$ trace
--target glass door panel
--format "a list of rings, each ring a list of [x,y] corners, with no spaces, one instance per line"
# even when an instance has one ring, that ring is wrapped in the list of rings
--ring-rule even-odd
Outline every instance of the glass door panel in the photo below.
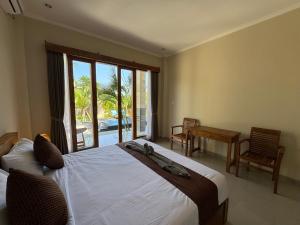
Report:
[[[93,115],[92,87],[92,67],[91,63],[82,61],[72,60],[73,90],[74,100],[75,122],[75,145],[78,150],[87,148],[95,146],[94,136]]]
[[[98,129],[99,143],[100,147],[115,144],[119,142],[118,123],[118,83],[117,66],[101,63],[96,63],[96,77],[97,99],[97,103],[98,113],[97,117],[98,123]]]
[[[137,133],[137,137],[146,136],[150,131],[150,120],[151,122],[150,111],[150,72],[138,70],[136,72],[136,119],[137,127],[136,125]]]
[[[147,135],[151,123],[149,119],[150,105],[150,73],[145,71],[141,71],[124,67],[69,56],[68,58],[70,97],[70,103],[72,127],[72,135],[74,150],[80,150],[88,148],[100,146],[101,147],[115,144],[119,142],[126,142],[138,137]]]
[[[122,141],[124,142],[129,141],[133,139],[133,120],[134,116],[133,105],[133,74],[134,74],[132,70],[126,69],[121,68],[120,72],[121,86],[121,115],[122,137]]]

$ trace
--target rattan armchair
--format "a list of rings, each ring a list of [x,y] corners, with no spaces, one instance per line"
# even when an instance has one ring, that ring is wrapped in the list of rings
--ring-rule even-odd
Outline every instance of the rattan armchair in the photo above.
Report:
[[[248,162],[248,170],[249,168],[250,162],[267,167],[272,169],[272,179],[274,182],[274,193],[277,193],[277,189],[281,162],[285,151],[284,147],[279,145],[281,131],[252,127],[251,131],[250,138],[244,139],[240,141],[237,146],[236,155],[236,176],[240,175],[239,174],[239,164],[241,159]],[[250,143],[247,151],[241,154],[241,145],[246,142]]]
[[[200,125],[200,123],[198,119],[188,118],[184,118],[183,120],[183,124],[181,125],[176,125],[171,127],[171,136],[170,134],[171,149],[173,149],[173,142],[177,142],[181,144],[181,145],[183,149],[184,145],[188,145],[190,141],[190,137],[188,137],[188,129],[192,127],[195,127]],[[174,133],[174,130],[177,128],[181,128],[181,131],[178,133]]]

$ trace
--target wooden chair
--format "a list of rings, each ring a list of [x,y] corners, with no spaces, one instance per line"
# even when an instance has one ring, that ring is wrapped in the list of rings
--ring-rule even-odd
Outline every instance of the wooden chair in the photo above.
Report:
[[[190,137],[187,137],[189,128],[199,126],[200,124],[199,120],[191,118],[185,118],[183,119],[183,123],[182,125],[178,125],[172,126],[171,136],[170,137],[171,145],[171,149],[173,149],[173,141],[181,143],[182,148],[184,147],[184,143],[186,146],[190,140]],[[175,134],[174,131],[175,128],[181,128],[181,132]]]
[[[239,165],[240,159],[246,160],[248,163],[248,170],[250,165],[250,162],[270,168],[273,170],[272,180],[274,181],[274,193],[277,193],[277,189],[279,174],[280,167],[282,158],[284,154],[285,148],[279,145],[281,131],[252,127],[251,130],[250,138],[239,141],[237,146],[236,157],[236,177],[239,173]],[[246,142],[250,143],[249,144],[249,149],[245,152],[241,154],[240,149],[241,144]]]
[[[78,127],[80,128],[76,128],[77,140],[77,148],[84,148],[86,145],[85,141],[84,132],[88,129],[85,127]],[[80,135],[81,139],[78,138]]]

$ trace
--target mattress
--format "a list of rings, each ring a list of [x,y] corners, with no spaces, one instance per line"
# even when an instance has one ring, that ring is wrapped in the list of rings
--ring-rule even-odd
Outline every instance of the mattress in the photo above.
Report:
[[[69,210],[69,220],[68,225],[118,225],[122,224],[131,225],[198,225],[198,211],[197,207],[193,201],[173,185],[126,152],[115,145],[92,149],[74,153],[63,156],[65,161],[65,167],[47,174],[58,183],[66,198]],[[145,141],[147,140],[139,139],[135,141],[141,144],[147,143],[153,146],[156,152],[157,152],[213,181],[216,185],[218,189],[218,200],[220,205],[228,196],[228,191],[225,177],[220,173],[188,158],[155,144]]]

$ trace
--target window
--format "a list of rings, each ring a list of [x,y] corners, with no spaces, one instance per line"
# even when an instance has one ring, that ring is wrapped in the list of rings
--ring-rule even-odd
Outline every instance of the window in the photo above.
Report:
[[[100,63],[96,63],[96,68],[97,106],[97,114],[99,138],[99,145],[104,146],[119,143],[119,135],[118,128],[119,130],[118,119],[118,71],[117,66],[109,64]]]
[[[92,63],[73,59],[71,63],[72,72],[72,76],[71,80],[73,81],[71,85],[72,94],[70,95],[74,98],[71,101],[73,105],[72,105],[71,109],[73,109],[73,128],[74,136],[73,145],[77,147],[77,149],[82,149],[91,147],[96,146],[95,136],[94,116],[93,105],[92,70]]]
[[[137,131],[137,137],[150,135],[149,134],[151,129],[150,130],[151,122],[151,114],[150,116],[151,111],[150,106],[151,102],[150,95],[150,73],[149,71],[145,71],[137,70],[136,75],[136,109]]]
[[[151,124],[150,119],[150,72],[104,63],[72,57],[68,57],[69,75],[70,106],[73,144],[75,151],[98,146],[105,146],[132,140],[138,137],[145,136],[149,133]]]

